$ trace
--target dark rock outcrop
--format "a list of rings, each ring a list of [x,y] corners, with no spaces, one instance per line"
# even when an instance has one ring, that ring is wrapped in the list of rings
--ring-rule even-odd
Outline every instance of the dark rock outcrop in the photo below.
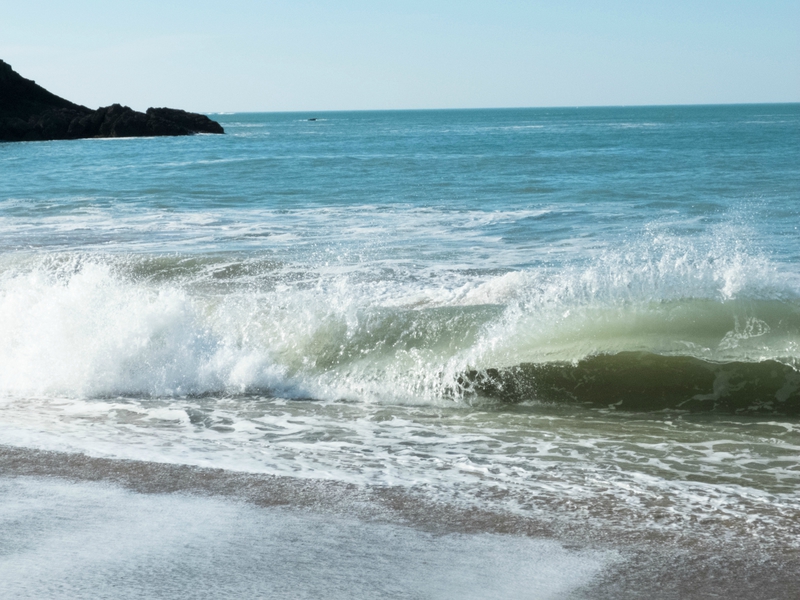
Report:
[[[0,141],[23,141],[69,139],[100,137],[138,137],[191,135],[197,133],[223,134],[224,130],[218,123],[203,115],[170,108],[151,108],[145,113],[117,104],[95,110],[70,102],[51,93],[35,83],[19,75],[4,61],[0,60]]]
[[[197,132],[223,134],[224,130],[220,124],[204,115],[185,111],[179,109],[163,108],[149,108],[146,112],[147,116],[153,119],[157,119],[177,124],[185,128],[190,131]]]

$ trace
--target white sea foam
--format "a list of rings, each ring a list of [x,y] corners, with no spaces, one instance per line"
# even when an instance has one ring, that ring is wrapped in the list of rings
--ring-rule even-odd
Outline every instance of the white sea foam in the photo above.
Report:
[[[272,370],[265,351],[257,355],[247,346],[235,346],[236,330],[226,333],[214,332],[214,314],[204,317],[201,306],[183,290],[170,286],[154,288],[125,281],[114,275],[107,264],[88,262],[70,274],[68,264],[55,272],[37,270],[3,279],[0,298],[0,390],[14,394],[90,396],[130,392],[160,395],[178,395],[209,390],[240,389],[255,385],[264,387],[279,374],[279,369]]]
[[[345,402],[305,402],[255,398],[69,400],[45,398],[1,401],[0,444],[82,452],[95,456],[185,464],[294,477],[338,480],[355,484],[396,485],[411,488],[435,500],[529,514],[568,514],[578,506],[612,527],[680,531],[698,519],[725,525],[731,535],[758,535],[764,540],[788,536],[790,544],[798,541],[775,524],[800,510],[794,488],[799,483],[793,458],[800,449],[800,438],[784,424],[770,420],[736,419],[714,423],[653,415],[638,419],[607,412],[562,411],[534,408],[507,413],[469,409],[431,410],[425,407],[383,407]]]

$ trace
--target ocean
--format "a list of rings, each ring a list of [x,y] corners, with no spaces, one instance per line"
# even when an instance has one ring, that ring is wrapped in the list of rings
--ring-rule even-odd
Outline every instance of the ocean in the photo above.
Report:
[[[642,598],[795,598],[800,560],[800,105],[752,105],[240,114],[215,114],[226,136],[0,143],[0,524],[0,592],[15,597],[129,597]]]

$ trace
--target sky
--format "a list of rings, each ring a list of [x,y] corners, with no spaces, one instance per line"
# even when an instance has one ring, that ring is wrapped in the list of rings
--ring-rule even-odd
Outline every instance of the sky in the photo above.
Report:
[[[0,57],[26,77],[67,99],[94,108],[118,102],[142,111],[150,106],[168,106],[203,112],[278,111],[744,103],[800,101],[800,0],[562,0],[558,1],[476,0],[337,0],[137,0],[0,0]]]

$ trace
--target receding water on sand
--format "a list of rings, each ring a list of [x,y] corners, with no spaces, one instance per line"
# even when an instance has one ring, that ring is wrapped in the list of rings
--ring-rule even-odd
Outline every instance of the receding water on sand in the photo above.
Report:
[[[486,534],[432,534],[408,527],[274,508],[259,508],[237,502],[187,495],[136,494],[107,485],[25,478],[0,480],[0,595],[7,598],[340,598],[344,599],[401,598],[481,599],[490,597],[556,599],[590,581],[608,559],[601,553],[568,551],[553,541]]]
[[[660,597],[685,599],[719,597],[742,600],[757,597],[792,598],[800,555],[790,547],[777,554],[775,544],[726,539],[723,524],[689,524],[679,536],[620,536],[591,522],[565,529],[550,521],[439,504],[400,489],[363,487],[320,481],[270,477],[173,465],[112,460],[0,447],[0,527],[0,592],[14,598],[209,598],[216,597],[321,598],[556,598],[586,599]],[[716,539],[697,534],[715,529]]]

